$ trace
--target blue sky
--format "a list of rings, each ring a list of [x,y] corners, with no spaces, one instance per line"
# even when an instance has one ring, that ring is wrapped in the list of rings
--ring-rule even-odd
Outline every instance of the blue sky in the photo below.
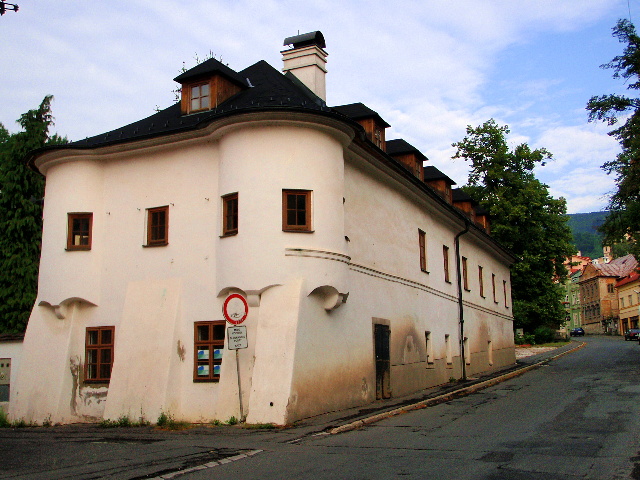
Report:
[[[463,160],[452,160],[452,143],[464,138],[466,125],[476,126],[491,118],[511,128],[510,144],[525,143],[550,150],[556,160],[535,172],[555,197],[566,197],[569,213],[603,210],[614,183],[599,167],[618,153],[618,144],[607,135],[608,126],[587,123],[586,103],[592,95],[626,92],[623,83],[598,67],[622,52],[623,47],[610,33],[619,17],[640,21],[640,0],[434,0],[385,2],[372,0],[298,2],[286,0],[185,1],[145,0],[82,2],[67,0],[16,0],[21,10],[0,17],[3,53],[0,57],[0,120],[11,132],[18,129],[15,121],[21,113],[36,107],[46,94],[54,95],[55,132],[74,140],[105,132],[147,116],[173,102],[174,79],[185,61],[187,68],[210,52],[237,71],[263,59],[280,70],[283,38],[319,29],[325,34],[328,54],[327,101],[331,106],[361,101],[376,111],[391,125],[386,138],[404,138],[422,151],[432,163],[462,185],[466,182],[468,167]]]

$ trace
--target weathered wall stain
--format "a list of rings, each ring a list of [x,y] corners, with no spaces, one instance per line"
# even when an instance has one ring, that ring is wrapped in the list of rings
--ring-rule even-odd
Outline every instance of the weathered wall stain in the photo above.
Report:
[[[79,374],[81,363],[79,356],[71,356],[70,359],[70,369],[72,377],[72,389],[70,401],[70,410],[73,415],[77,415],[77,398],[79,382]]]
[[[179,358],[181,362],[184,362],[186,357],[186,349],[185,347],[179,339],[177,342],[177,353]]]

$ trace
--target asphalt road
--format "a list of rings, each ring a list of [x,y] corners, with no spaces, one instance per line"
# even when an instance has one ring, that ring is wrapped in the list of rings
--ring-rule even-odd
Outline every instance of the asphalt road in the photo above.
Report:
[[[398,416],[342,434],[328,435],[322,425],[271,431],[249,431],[230,427],[202,428],[180,432],[161,432],[150,428],[134,429],[100,429],[96,427],[64,427],[29,429],[0,429],[0,479],[89,479],[93,478],[126,479],[158,478],[201,479],[436,479],[510,479],[640,479],[640,345],[636,342],[626,342],[620,337],[594,337],[585,337],[585,347],[520,376],[468,396]]]

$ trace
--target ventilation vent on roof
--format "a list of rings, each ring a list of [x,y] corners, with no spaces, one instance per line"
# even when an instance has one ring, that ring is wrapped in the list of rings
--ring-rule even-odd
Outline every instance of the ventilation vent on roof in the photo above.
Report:
[[[316,31],[289,37],[285,38],[283,46],[291,45],[295,48],[300,48],[312,45],[315,45],[321,48],[326,48],[325,41],[323,35],[320,31]]]

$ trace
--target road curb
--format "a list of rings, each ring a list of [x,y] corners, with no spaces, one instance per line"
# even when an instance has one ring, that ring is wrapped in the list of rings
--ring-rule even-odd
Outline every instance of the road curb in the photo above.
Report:
[[[550,361],[583,348],[587,342],[583,342],[578,346],[535,363],[496,377],[444,394],[384,412],[362,419],[331,429],[328,433],[332,435],[347,432],[368,425],[378,422],[382,420],[414,410],[420,409],[446,402],[456,398],[468,395],[475,392],[492,386],[523,374]]]

